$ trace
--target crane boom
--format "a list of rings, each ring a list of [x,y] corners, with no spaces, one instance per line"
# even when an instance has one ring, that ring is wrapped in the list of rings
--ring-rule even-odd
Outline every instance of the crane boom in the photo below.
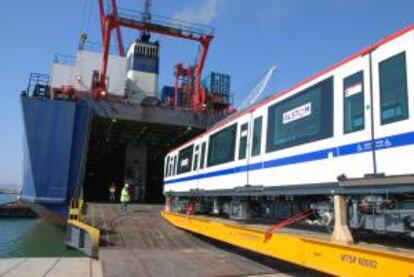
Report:
[[[275,72],[277,67],[274,65],[266,72],[264,76],[255,86],[249,93],[242,102],[238,105],[237,110],[241,110],[255,103],[264,92],[271,79]]]

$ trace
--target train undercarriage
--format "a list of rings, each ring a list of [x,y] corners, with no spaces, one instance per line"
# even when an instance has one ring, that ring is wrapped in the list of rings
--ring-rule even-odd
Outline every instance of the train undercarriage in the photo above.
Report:
[[[269,224],[286,221],[300,214],[306,214],[306,218],[302,217],[298,224],[302,226],[317,226],[330,232],[334,229],[335,219],[333,195],[272,195],[250,196],[202,196],[180,195],[171,195],[167,197],[170,201],[171,211],[186,214],[206,215],[247,222],[257,222]],[[414,194],[375,194],[353,195],[344,195],[346,206],[346,217],[349,227],[353,233],[366,232],[392,236],[414,236]]]

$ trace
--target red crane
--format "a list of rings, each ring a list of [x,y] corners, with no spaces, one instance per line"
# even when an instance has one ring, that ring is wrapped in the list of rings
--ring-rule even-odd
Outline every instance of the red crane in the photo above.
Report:
[[[99,0],[99,7],[103,46],[102,65],[98,83],[93,89],[95,97],[100,98],[105,96],[107,92],[107,76],[108,62],[111,38],[111,33],[115,28],[120,56],[125,56],[121,32],[121,27],[135,29],[143,32],[142,35],[147,35],[151,32],[160,34],[199,42],[201,47],[198,63],[194,67],[194,87],[191,106],[192,110],[204,110],[206,106],[206,95],[201,83],[201,77],[210,43],[214,37],[212,28],[203,25],[157,16],[150,15],[150,0],[145,0],[145,12],[139,12],[118,8],[117,0],[110,0],[110,10],[105,10],[104,0]]]

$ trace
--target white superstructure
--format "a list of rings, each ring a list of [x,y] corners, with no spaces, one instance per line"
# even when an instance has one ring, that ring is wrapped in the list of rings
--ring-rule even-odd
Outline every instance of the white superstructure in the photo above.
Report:
[[[57,60],[52,64],[51,71],[51,85],[52,91],[61,89],[63,87],[72,87],[79,92],[90,93],[92,86],[92,79],[95,71],[97,73],[101,70],[102,62],[102,54],[100,53],[84,50],[78,50],[75,59],[70,64]],[[108,71],[107,76],[108,94],[121,97],[125,97],[125,79],[127,64],[126,58],[116,55],[110,55],[108,61]]]
[[[107,95],[125,98],[132,102],[139,103],[146,97],[157,97],[158,91],[159,51],[159,46],[158,42],[150,42],[137,40],[130,45],[126,57],[115,55],[109,55],[107,77]],[[85,50],[78,50],[76,56],[70,60],[64,56],[58,56],[52,65],[51,70],[51,82],[52,94],[65,88],[73,88],[74,91],[89,94],[92,90],[94,79],[99,79],[102,63],[102,53]]]
[[[134,102],[141,102],[144,97],[156,97],[158,90],[159,55],[159,44],[157,43],[148,42],[137,40],[129,47],[127,54],[127,60],[126,87],[126,94],[129,99]]]

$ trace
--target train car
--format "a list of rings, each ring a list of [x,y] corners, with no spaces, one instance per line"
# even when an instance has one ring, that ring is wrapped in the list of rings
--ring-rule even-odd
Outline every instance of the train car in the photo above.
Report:
[[[298,212],[310,209],[314,211],[313,216],[307,223],[330,227],[334,220],[332,195],[345,195],[349,209],[348,218],[350,227],[356,230],[370,230],[378,233],[412,235],[414,229],[414,78],[408,76],[414,76],[414,25],[404,29],[290,88],[227,118],[196,138],[169,152],[165,158],[164,194],[170,200],[173,211],[186,211],[191,204],[197,213],[208,214],[243,220],[288,218]]]

